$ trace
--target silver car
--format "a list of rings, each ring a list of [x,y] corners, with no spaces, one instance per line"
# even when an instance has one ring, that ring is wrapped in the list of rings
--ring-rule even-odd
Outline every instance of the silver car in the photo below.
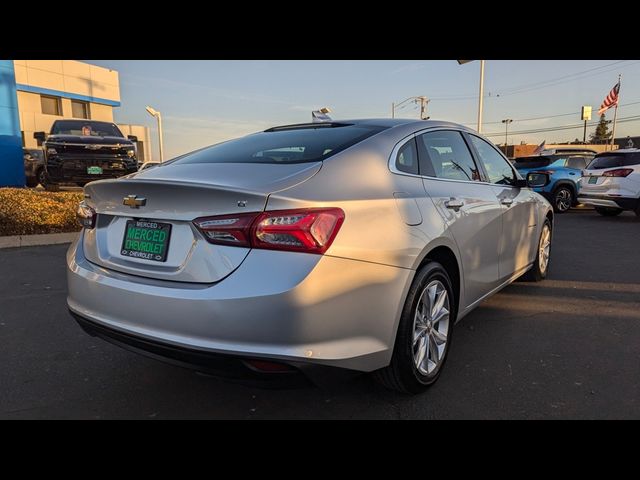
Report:
[[[454,324],[482,301],[523,275],[537,281],[547,276],[553,221],[551,204],[530,189],[548,183],[546,174],[531,174],[525,181],[493,144],[466,127],[448,122],[392,119],[372,119],[282,126],[208,147],[123,178],[89,183],[77,214],[84,228],[68,252],[68,307],[87,332],[141,353],[218,374],[276,377],[303,374],[313,377],[328,370],[373,372],[386,386],[406,392],[418,393],[438,379],[450,348]]]

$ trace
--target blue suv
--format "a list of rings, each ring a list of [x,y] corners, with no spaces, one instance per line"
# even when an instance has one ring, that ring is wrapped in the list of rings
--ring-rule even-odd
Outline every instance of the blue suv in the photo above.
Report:
[[[582,172],[595,156],[595,152],[561,152],[557,153],[515,158],[513,162],[517,170],[524,176],[530,172],[543,172],[549,174],[550,180],[548,186],[533,189],[547,198],[552,205],[555,212],[564,213],[577,204],[579,182]]]

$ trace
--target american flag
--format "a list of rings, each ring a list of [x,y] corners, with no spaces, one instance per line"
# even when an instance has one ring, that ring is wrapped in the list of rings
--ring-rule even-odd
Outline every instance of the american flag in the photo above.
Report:
[[[602,103],[598,112],[598,115],[600,115],[613,106],[617,106],[618,102],[620,86],[620,82],[618,82],[612,89],[606,97]]]
[[[544,149],[546,142],[546,138],[540,145],[536,147],[536,148],[532,153],[532,155],[537,155],[541,154]]]

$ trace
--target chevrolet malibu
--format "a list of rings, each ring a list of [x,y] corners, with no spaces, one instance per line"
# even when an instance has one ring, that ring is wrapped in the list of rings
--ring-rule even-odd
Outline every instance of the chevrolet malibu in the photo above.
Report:
[[[270,378],[296,375],[319,378],[328,370],[371,372],[387,387],[410,393],[421,392],[439,377],[451,346],[453,325],[485,299],[520,277],[541,281],[548,273],[554,213],[548,201],[530,189],[542,187],[549,181],[545,173],[533,173],[524,180],[492,143],[468,128],[448,122],[382,119],[281,126],[208,147],[119,179],[88,183],[77,215],[84,228],[68,252],[68,308],[86,332],[140,353],[218,375]]]

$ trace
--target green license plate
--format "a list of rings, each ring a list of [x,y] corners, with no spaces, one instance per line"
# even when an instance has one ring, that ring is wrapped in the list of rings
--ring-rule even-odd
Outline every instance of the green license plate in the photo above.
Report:
[[[162,223],[146,220],[128,220],[126,224],[123,242],[121,250],[121,255],[131,257],[162,262],[166,261],[171,230],[171,224]]]
[[[90,174],[94,175],[98,175],[103,173],[103,169],[101,167],[97,166],[89,166],[91,167],[87,167],[87,173]]]
[[[597,182],[597,177],[591,176],[588,181],[589,184],[596,184]]]

